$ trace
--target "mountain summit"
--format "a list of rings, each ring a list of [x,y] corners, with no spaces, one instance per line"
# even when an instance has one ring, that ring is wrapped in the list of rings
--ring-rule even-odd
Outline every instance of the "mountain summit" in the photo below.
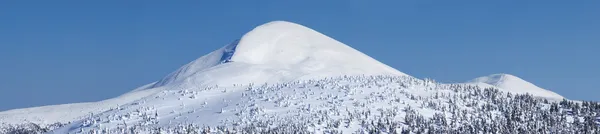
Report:
[[[259,26],[247,33],[240,39],[222,48],[200,58],[184,66],[157,82],[151,87],[157,87],[169,85],[173,85],[186,87],[190,84],[215,84],[222,85],[255,83],[276,82],[286,82],[301,79],[310,79],[337,76],[350,75],[391,75],[404,76],[407,75],[390,67],[342,43],[307,27],[294,23],[283,21],[274,21]]]
[[[551,91],[541,88],[535,85],[516,76],[508,74],[494,74],[486,76],[485,76],[474,79],[469,82],[476,83],[483,83],[498,87],[509,92],[523,94],[528,93],[533,95],[534,96],[538,96],[543,97],[560,99],[565,98],[560,95]]]

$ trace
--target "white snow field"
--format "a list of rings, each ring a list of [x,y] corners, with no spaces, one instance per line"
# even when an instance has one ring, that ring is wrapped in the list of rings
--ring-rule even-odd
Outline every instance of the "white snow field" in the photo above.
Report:
[[[418,102],[415,98],[444,94],[449,95],[457,84],[436,84],[428,80],[417,79],[390,67],[342,43],[302,25],[283,21],[274,21],[259,26],[246,34],[242,38],[185,65],[162,79],[115,98],[97,102],[80,103],[48,106],[12,110],[0,112],[0,123],[7,124],[35,123],[45,125],[57,122],[65,123],[70,122],[67,126],[57,129],[53,133],[70,133],[89,132],[89,130],[111,130],[136,126],[160,127],[193,124],[213,126],[220,125],[242,126],[255,122],[273,121],[288,122],[304,122],[324,117],[318,117],[324,115],[328,118],[347,118],[348,113],[372,112],[390,109],[402,109],[409,106],[416,108],[419,113],[429,117],[435,114],[436,110],[424,108],[422,102]],[[458,84],[469,88],[473,85],[491,86],[514,93],[528,93],[539,97],[563,98],[558,94],[540,88],[515,76],[504,74],[478,78],[467,84]],[[357,131],[358,122],[348,122],[346,127],[339,130],[347,133]],[[396,120],[402,120],[404,113],[398,112]],[[316,133],[323,126],[313,126]],[[315,115],[319,112],[334,112],[322,114]],[[378,117],[363,117],[375,120]]]

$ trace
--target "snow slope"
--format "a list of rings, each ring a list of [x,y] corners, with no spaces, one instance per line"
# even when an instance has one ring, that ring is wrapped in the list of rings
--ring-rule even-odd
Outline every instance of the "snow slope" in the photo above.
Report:
[[[558,94],[548,90],[539,87],[516,76],[508,74],[494,74],[487,76],[479,77],[468,82],[470,83],[474,83],[482,85],[487,84],[498,88],[502,90],[514,93],[523,94],[528,93],[534,96],[544,97],[556,99],[561,99],[565,98]]]
[[[348,118],[347,113],[357,114],[368,112],[378,115],[381,110],[392,110],[397,111],[395,120],[401,121],[405,113],[398,111],[408,106],[416,108],[417,112],[427,117],[431,117],[435,113],[440,111],[422,107],[423,102],[414,99],[416,95],[420,98],[433,96],[437,93],[452,95],[451,85],[441,85],[407,76],[347,76],[313,80],[304,80],[287,83],[256,85],[241,85],[229,87],[210,87],[194,90],[166,90],[139,100],[118,109],[113,109],[75,122],[57,130],[53,133],[72,133],[87,132],[91,130],[112,130],[125,127],[139,126],[144,128],[161,127],[174,127],[191,123],[202,126],[206,125],[210,126],[227,125],[245,126],[253,123],[273,121],[283,124],[288,123],[314,122],[320,118],[328,118],[339,119]],[[360,122],[356,120],[349,123],[350,128],[340,129],[346,133],[351,133],[358,130]],[[369,116],[367,120],[377,120],[378,116]],[[315,132],[319,133],[322,126],[317,126]],[[438,104],[447,100],[436,100]]]
[[[48,124],[58,122],[66,122],[75,120],[112,109],[117,109],[117,106],[131,103],[145,97],[154,95],[166,90],[198,90],[217,85],[224,87],[242,84],[257,83],[275,83],[314,79],[329,77],[359,75],[383,75],[408,76],[342,43],[311,29],[298,24],[282,21],[274,21],[259,26],[244,35],[241,39],[236,41],[187,64],[165,77],[154,83],[141,87],[121,96],[112,99],[96,102],[56,105],[12,110],[0,112],[0,124],[12,124],[28,122],[40,124]]]
[[[242,38],[220,49],[198,59],[182,67],[156,83],[153,87],[168,86],[176,86],[180,89],[193,87],[196,85],[223,85],[257,83],[272,83],[281,82],[348,75],[393,75],[404,76],[407,75],[394,69],[342,43],[311,29],[298,24],[284,21],[273,21],[257,27],[243,36]]]
[[[118,107],[118,105],[123,105],[147,96],[159,91],[161,89],[154,89],[152,90],[147,90],[129,93],[124,94],[120,96],[114,98],[96,102],[90,102],[67,104],[45,106],[19,109],[16,109],[5,111],[0,112],[0,124],[11,124],[30,123],[34,123],[42,125],[46,125],[59,122],[64,123],[84,118],[86,116],[88,116],[93,113],[96,113]],[[143,85],[142,88],[146,88]]]
[[[121,133],[125,130],[131,130],[144,133],[157,133],[157,128],[182,130],[181,126],[195,125],[212,127],[223,126],[231,128],[258,127],[272,128],[300,124],[312,133],[328,133],[332,130],[343,133],[370,133],[363,130],[371,125],[375,126],[380,123],[395,124],[397,125],[386,129],[376,127],[386,132],[391,128],[397,131],[408,128],[424,129],[423,122],[415,121],[439,117],[447,119],[450,124],[439,123],[441,127],[454,124],[453,128],[464,126],[472,127],[474,120],[492,122],[497,121],[500,126],[505,126],[504,119],[509,111],[517,111],[521,109],[530,116],[524,117],[523,122],[550,122],[546,120],[538,120],[549,107],[548,103],[539,98],[528,96],[507,95],[497,89],[492,88],[484,89],[480,87],[466,84],[441,84],[428,80],[422,80],[407,76],[345,76],[322,79],[297,81],[286,83],[255,85],[240,85],[228,87],[220,87],[216,86],[195,90],[166,90],[159,93],[139,100],[127,105],[88,117],[53,131],[53,133],[92,133],[104,131],[111,133]],[[419,119],[408,119],[415,115],[424,117]]]

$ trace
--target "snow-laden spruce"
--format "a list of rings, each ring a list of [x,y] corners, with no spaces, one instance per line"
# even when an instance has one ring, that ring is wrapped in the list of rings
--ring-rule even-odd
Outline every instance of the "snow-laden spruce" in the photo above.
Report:
[[[279,84],[243,85],[232,87],[207,87],[200,90],[170,90],[100,114],[95,115],[53,131],[57,133],[116,133],[131,132],[154,133],[161,132],[170,133],[203,132],[208,131],[217,133],[228,132],[242,133],[253,132],[259,133],[272,132],[289,133],[294,132],[317,133],[396,133],[404,132],[421,133],[431,132],[436,133],[594,133],[600,132],[597,119],[600,115],[600,104],[593,102],[556,101],[534,97],[528,94],[522,95],[502,92],[495,88],[482,88],[478,86],[459,84],[442,84],[429,80],[421,80],[405,76],[344,76],[315,80],[305,80]]]

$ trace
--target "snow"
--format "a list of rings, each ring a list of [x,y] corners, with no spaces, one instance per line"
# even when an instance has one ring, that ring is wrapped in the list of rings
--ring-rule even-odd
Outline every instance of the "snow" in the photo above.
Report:
[[[524,94],[528,93],[534,96],[544,97],[556,99],[561,99],[565,98],[558,94],[548,90],[539,87],[535,85],[516,76],[509,74],[494,74],[486,76],[480,77],[469,81],[469,83],[474,83],[483,86],[490,85],[498,88],[504,91],[520,94]]]

